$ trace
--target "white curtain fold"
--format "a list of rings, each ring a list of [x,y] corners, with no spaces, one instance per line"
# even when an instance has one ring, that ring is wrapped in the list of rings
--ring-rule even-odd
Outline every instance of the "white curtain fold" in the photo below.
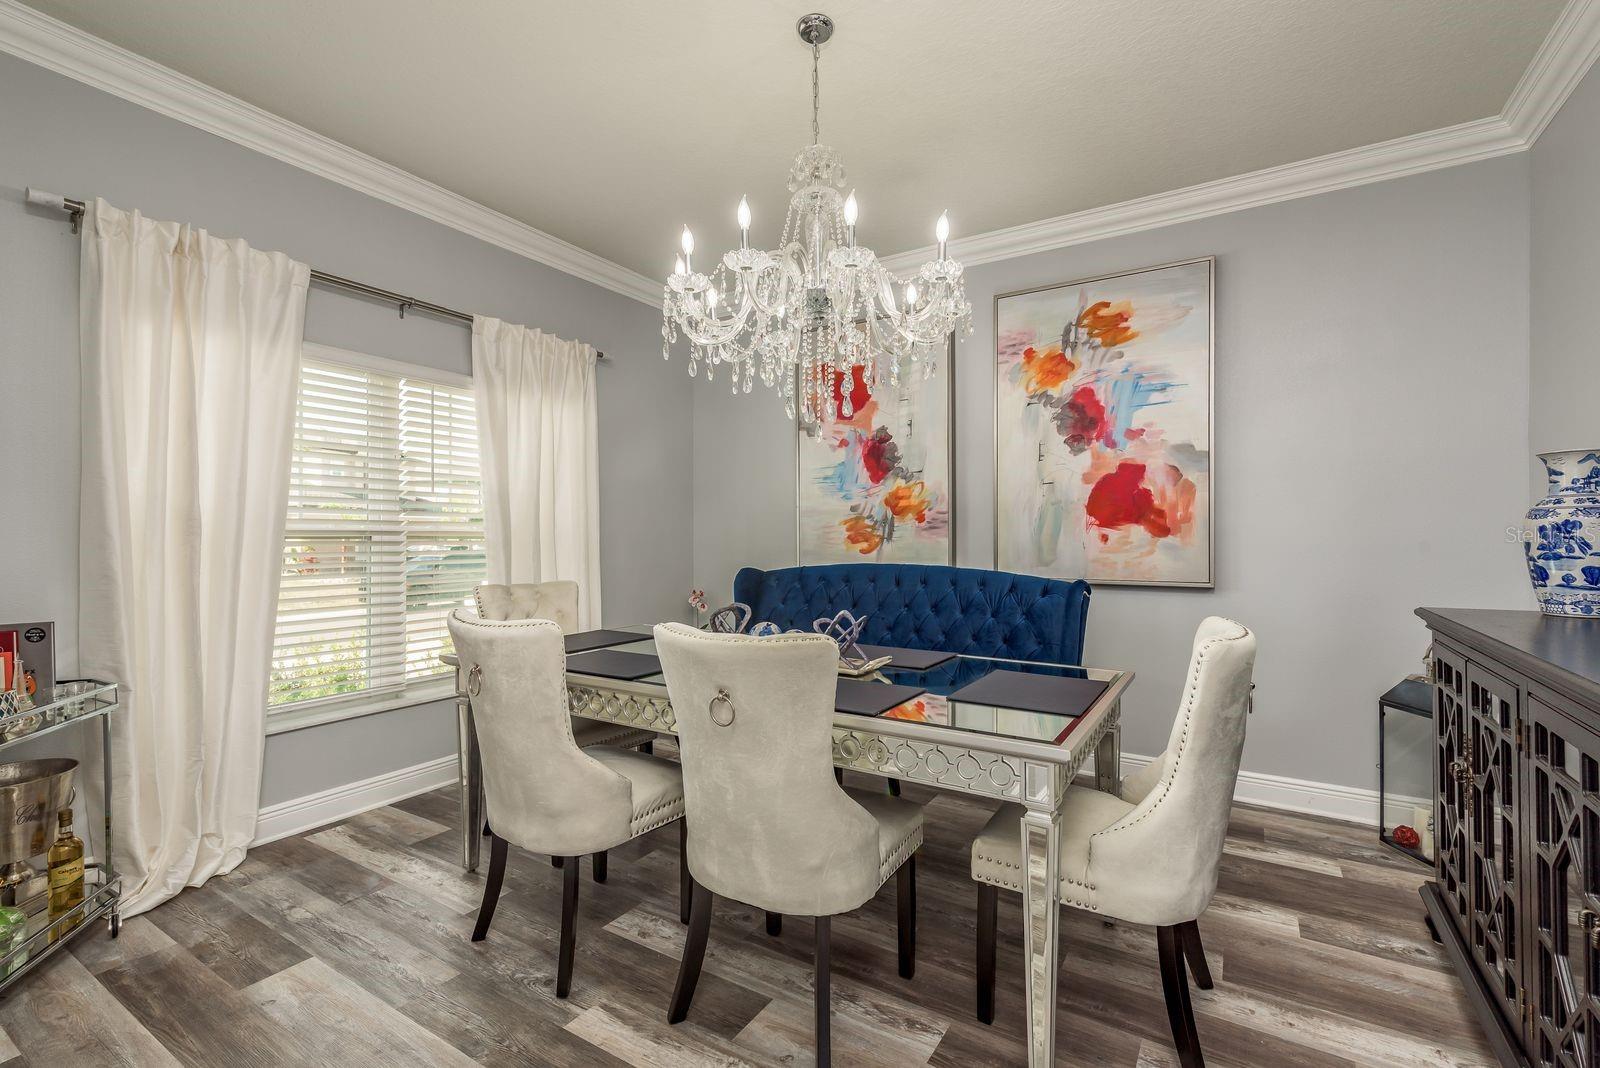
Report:
[[[304,264],[181,224],[155,221],[96,201],[83,224],[81,281],[82,470],[80,528],[80,667],[85,674],[118,682],[123,706],[113,718],[114,856],[126,879],[124,915],[137,914],[240,863],[254,835],[265,737],[265,706],[279,576],[308,272]]]
[[[573,579],[579,586],[578,627],[598,627],[601,617],[599,546],[596,351],[593,347],[492,318],[474,318],[472,356],[484,503],[487,582],[520,583]]]

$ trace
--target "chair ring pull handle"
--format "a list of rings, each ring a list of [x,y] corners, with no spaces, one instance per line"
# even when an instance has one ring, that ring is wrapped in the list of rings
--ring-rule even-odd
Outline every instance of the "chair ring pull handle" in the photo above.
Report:
[[[711,700],[708,707],[708,713],[713,723],[721,727],[727,727],[733,722],[735,715],[735,708],[726,689],[719,688],[716,694]],[[719,717],[718,708],[719,704],[725,707],[725,713]]]
[[[482,673],[480,665],[474,664],[469,671],[467,683],[467,691],[470,696],[477,696],[481,689],[481,685]]]

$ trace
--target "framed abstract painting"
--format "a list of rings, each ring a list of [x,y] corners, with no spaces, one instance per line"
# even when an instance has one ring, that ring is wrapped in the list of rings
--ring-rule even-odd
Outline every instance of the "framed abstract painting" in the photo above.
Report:
[[[898,386],[883,382],[869,395],[858,368],[849,381],[849,404],[845,403],[846,376],[834,374],[832,419],[818,422],[799,418],[797,477],[797,563],[806,564],[852,562],[953,564],[953,382],[954,338],[928,375],[919,367],[902,373]]]
[[[1213,586],[1213,257],[1201,259],[997,296],[996,568],[1087,581],[1094,585]]]

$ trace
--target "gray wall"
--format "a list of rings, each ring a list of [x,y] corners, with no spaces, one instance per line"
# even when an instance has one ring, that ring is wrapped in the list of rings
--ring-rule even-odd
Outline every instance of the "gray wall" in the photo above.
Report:
[[[1592,69],[1566,102],[1531,151],[1532,227],[1530,452],[1600,448],[1600,414],[1594,390],[1600,375],[1600,303],[1595,298],[1600,281],[1600,71]],[[1542,494],[1545,483],[1542,467],[1536,466],[1535,491]]]
[[[1588,445],[1597,423],[1561,377],[1584,365],[1600,216],[1594,205],[1600,84],[1590,76],[1533,152],[971,269],[976,332],[957,351],[957,517],[961,564],[992,566],[993,295],[998,292],[1207,254],[1217,255],[1217,590],[1210,592],[1103,588],[1095,594],[1087,658],[1139,672],[1127,709],[1129,752],[1157,752],[1171,718],[1194,624],[1207,612],[1231,613],[1261,631],[1260,691],[1244,765],[1252,771],[1372,787],[1374,696],[1418,665],[1425,635],[1410,610],[1420,603],[1529,607],[1518,546],[1505,535],[1527,506],[1527,449]],[[602,558],[607,622],[678,618],[690,578],[724,602],[736,567],[794,562],[794,436],[770,393],[730,399],[726,383],[688,380],[681,355],[660,362],[654,310],[7,56],[0,59],[0,266],[0,434],[23,521],[5,525],[0,618],[56,618],[64,669],[75,663],[78,468],[77,245],[60,216],[23,207],[23,186],[32,185],[194,223],[356,278],[590,341],[615,358],[601,367]],[[453,746],[447,707],[423,706],[271,738],[263,805],[444,756]],[[454,370],[468,368],[468,335],[458,327],[314,290],[306,322],[308,339]]]
[[[691,562],[689,385],[680,366],[665,366],[659,357],[659,311],[6,55],[0,57],[0,303],[0,455],[4,455],[9,518],[0,537],[0,620],[55,619],[62,644],[58,662],[69,672],[76,662],[79,431],[77,339],[78,245],[62,215],[24,207],[24,187],[30,185],[195,224],[345,275],[449,306],[497,316],[589,342],[607,353],[599,374],[602,560],[605,619],[610,623],[679,618]],[[265,805],[423,762],[454,751],[450,706],[439,703],[271,737],[261,799]],[[461,326],[414,315],[400,321],[393,309],[314,289],[307,310],[307,339],[463,373],[469,369],[469,334]]]
[[[1165,744],[1197,622],[1211,612],[1233,616],[1259,631],[1258,694],[1243,766],[1250,771],[1375,789],[1375,701],[1395,680],[1419,670],[1427,636],[1412,612],[1419,605],[1531,607],[1518,544],[1505,533],[1527,507],[1528,167],[1518,155],[969,269],[975,332],[957,347],[956,385],[958,563],[993,567],[993,298],[996,293],[1205,255],[1216,255],[1216,431],[1217,587],[1213,592],[1102,587],[1092,601],[1086,660],[1138,672],[1125,707],[1128,752],[1153,755]],[[772,395],[730,398],[723,383],[696,385],[695,578],[724,604],[737,566],[794,563],[794,434]]]

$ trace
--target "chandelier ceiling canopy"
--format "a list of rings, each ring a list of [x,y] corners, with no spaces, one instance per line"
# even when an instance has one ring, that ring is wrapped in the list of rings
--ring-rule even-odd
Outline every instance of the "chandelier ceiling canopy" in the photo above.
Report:
[[[855,236],[859,209],[837,152],[820,142],[819,48],[833,35],[833,21],[824,14],[809,14],[798,20],[798,36],[811,48],[813,71],[812,143],[797,154],[787,182],[791,197],[778,248],[769,252],[749,246],[751,208],[743,197],[736,212],[742,240],[705,274],[694,269],[694,237],[685,226],[678,258],[663,292],[663,358],[681,333],[689,343],[689,374],[696,375],[702,363],[709,380],[726,364],[733,392],[751,392],[757,372],[766,387],[780,389],[790,419],[798,414],[807,422],[851,417],[853,388],[839,389],[839,383],[856,378],[869,394],[884,386],[898,387],[902,374],[931,374],[942,347],[957,327],[972,330],[960,263],[947,257],[948,215],[941,214],[935,226],[938,255],[907,279],[895,278]]]

